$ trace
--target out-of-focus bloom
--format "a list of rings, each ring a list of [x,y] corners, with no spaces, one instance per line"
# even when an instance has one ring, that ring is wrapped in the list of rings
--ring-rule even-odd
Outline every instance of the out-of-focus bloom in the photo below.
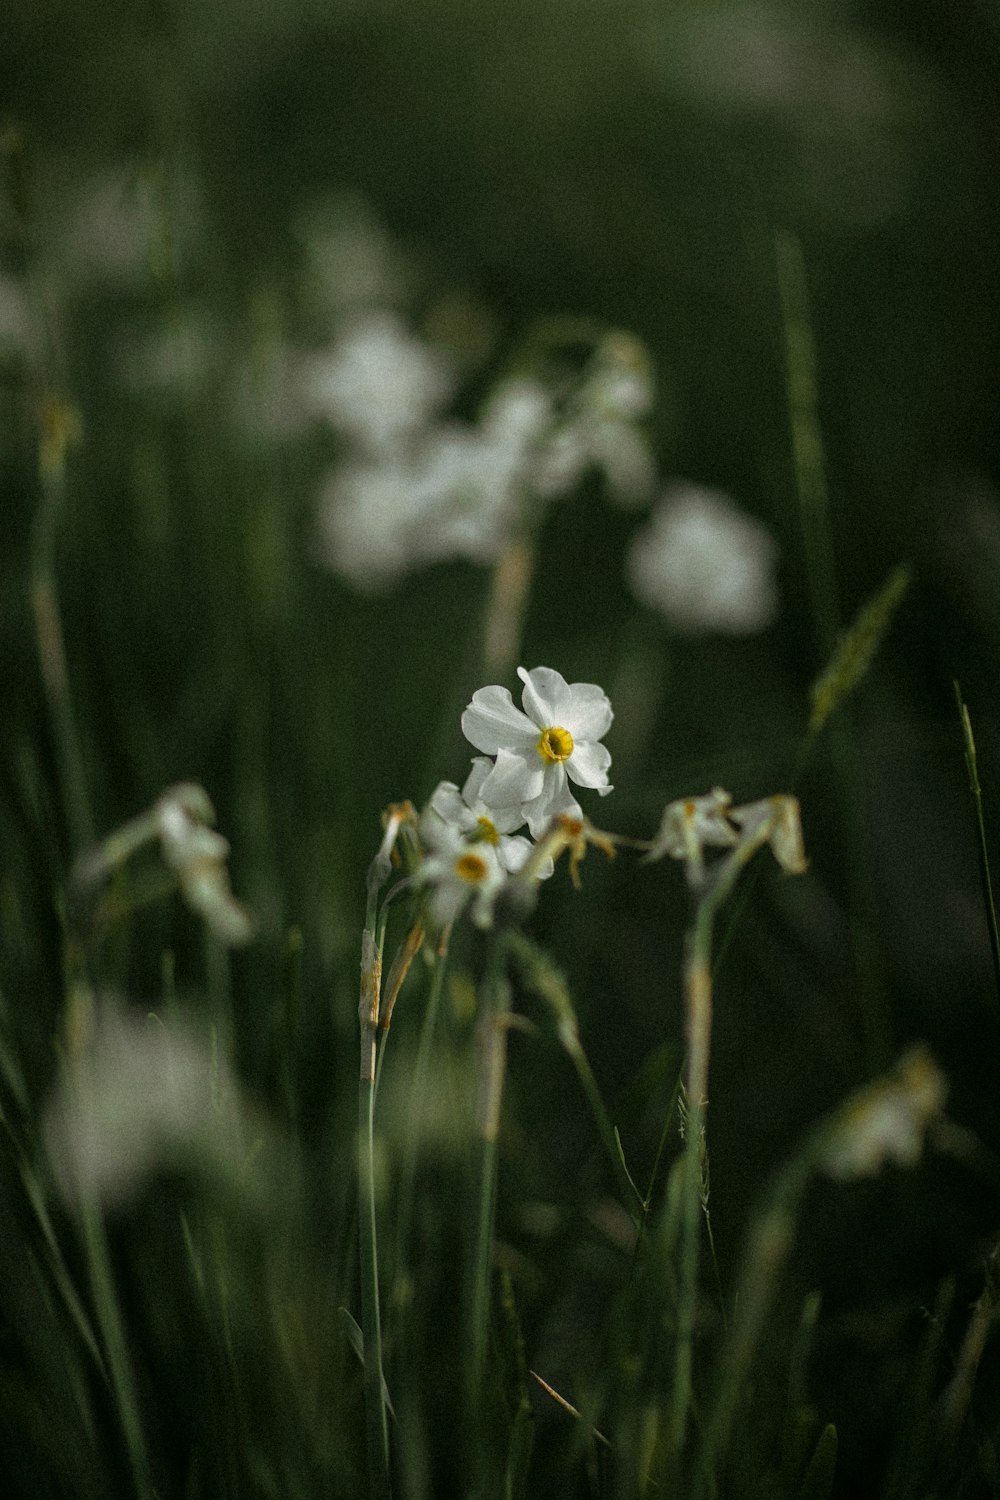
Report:
[[[738,834],[728,818],[732,797],[719,787],[706,794],[673,801],[664,808],[658,832],[645,858],[648,863],[667,856],[686,861],[689,878],[693,884],[700,884],[704,877],[704,851],[706,847],[731,847],[738,842]]]
[[[416,564],[415,533],[424,515],[424,497],[409,466],[352,462],[333,469],[321,493],[316,529],[317,558],[364,590],[376,591],[390,585]]]
[[[655,482],[655,462],[646,436],[637,423],[649,412],[653,399],[652,375],[647,354],[637,339],[620,331],[607,335],[596,348],[591,368],[569,399],[546,441],[539,445],[532,471],[533,488],[543,498],[555,498],[569,493],[578,486],[587,471],[594,468],[603,474],[612,497],[630,506],[647,500]]]
[[[420,822],[420,837],[427,851],[418,869],[416,878],[420,884],[430,886],[430,913],[440,927],[447,927],[469,905],[475,925],[486,927],[492,923],[494,902],[507,877],[498,857],[497,849],[486,838],[471,844],[462,830],[433,810],[425,813]]]
[[[304,406],[368,455],[378,458],[397,452],[443,408],[453,392],[453,378],[446,356],[413,336],[393,313],[379,310],[354,321],[330,350],[302,358],[298,384]]]
[[[241,1153],[242,1123],[234,1082],[220,1059],[177,1024],[106,1004],[99,1013],[93,1033],[81,1052],[69,1059],[63,1076],[46,1107],[42,1132],[60,1193],[71,1202],[84,1195],[109,1207],[122,1203],[158,1166],[174,1164],[184,1156],[222,1165],[235,1165]]]
[[[214,816],[210,801],[202,788],[195,784],[180,784],[164,794],[155,806],[156,820],[164,861],[175,873],[187,904],[203,918],[222,941],[234,946],[246,943],[252,935],[253,925],[247,912],[232,896],[226,865],[230,847],[227,840],[209,825]]]
[[[612,756],[600,742],[612,723],[613,713],[607,695],[597,685],[585,683],[567,684],[560,672],[542,666],[528,672],[522,667],[517,671],[524,684],[522,698],[523,712],[515,707],[509,689],[494,685],[478,690],[462,716],[462,731],[476,748],[496,757],[493,768],[478,790],[488,808],[518,808],[536,839],[555,815],[582,815],[569,787],[569,780],[580,786],[595,789],[603,796],[612,790],[607,778]]]
[[[664,614],[677,628],[690,633],[718,632],[744,636],[765,629],[777,615],[778,598],[775,580],[776,545],[766,526],[743,513],[721,492],[684,484],[667,490],[647,526],[633,538],[626,560],[627,578],[639,601]]]
[[[485,564],[496,561],[517,525],[530,452],[547,419],[549,407],[543,392],[527,382],[512,382],[500,388],[485,411],[481,425],[474,427],[449,422],[413,439],[405,454],[382,462],[345,463],[334,470],[321,497],[316,543],[321,559],[363,589],[383,589],[414,567],[458,557]]]
[[[94,282],[107,286],[136,287],[172,270],[175,258],[197,242],[203,221],[201,190],[194,176],[179,170],[166,174],[125,163],[81,180],[76,160],[56,165],[55,172],[66,181],[50,183],[48,196],[58,220],[47,228],[46,244],[52,245],[57,279],[75,283]]]
[[[903,1056],[892,1073],[857,1091],[837,1112],[823,1142],[819,1167],[834,1179],[851,1179],[874,1175],[890,1162],[909,1168],[919,1161],[928,1129],[942,1113],[947,1095],[947,1080],[927,1050],[918,1045]]]
[[[363,196],[340,191],[311,204],[294,225],[303,249],[305,288],[310,301],[337,315],[358,308],[394,305],[407,286],[407,270],[400,252],[374,216]]]
[[[34,352],[38,342],[29,304],[24,289],[14,278],[0,273],[0,359],[29,355]]]

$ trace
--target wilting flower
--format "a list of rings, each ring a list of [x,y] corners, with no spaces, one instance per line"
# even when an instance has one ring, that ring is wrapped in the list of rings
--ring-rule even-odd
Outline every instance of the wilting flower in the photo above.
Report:
[[[487,807],[499,809],[518,808],[535,839],[557,814],[581,815],[579,807],[569,788],[569,781],[605,795],[613,789],[608,781],[611,754],[600,742],[612,723],[613,713],[608,697],[599,686],[587,683],[568,684],[559,672],[542,666],[529,671],[517,669],[524,686],[522,697],[523,712],[515,707],[509,689],[493,685],[478,690],[462,716],[462,731],[476,748],[496,757],[494,765],[478,790]]]
[[[627,579],[641,603],[661,612],[680,629],[691,633],[718,632],[744,636],[765,629],[777,615],[778,599],[774,576],[776,545],[765,525],[743,513],[724,493],[683,484],[667,491],[647,527],[633,538],[626,560]]]
[[[176,874],[182,895],[189,906],[201,916],[223,942],[233,945],[245,944],[252,937],[253,926],[248,913],[232,895],[226,864],[230,849],[229,842],[208,823],[214,816],[209,798],[197,784],[180,784],[163,794],[154,809],[164,862]]]
[[[430,909],[434,920],[442,927],[449,926],[466,906],[471,906],[474,923],[483,927],[491,925],[495,898],[507,878],[494,846],[487,839],[471,843],[462,830],[433,811],[421,818],[420,835],[427,852],[418,869],[417,881],[431,888]]]
[[[803,842],[798,798],[789,795],[779,794],[731,810],[729,817],[741,828],[741,842],[748,842],[760,836],[769,844],[776,860],[786,873],[799,874],[806,872],[807,864]]]
[[[686,861],[689,880],[698,885],[704,878],[704,848],[709,847],[731,847],[737,843],[738,835],[728,817],[732,802],[731,795],[718,787],[708,793],[697,797],[675,800],[665,807],[658,832],[646,856],[647,863],[667,856]]]
[[[735,861],[745,864],[766,842],[785,873],[802,874],[807,867],[802,835],[798,800],[791,795],[779,794],[733,808],[731,795],[719,787],[706,794],[673,801],[663,811],[660,827],[647,852],[647,863],[668,856],[685,862],[689,883],[696,888],[705,884],[705,849],[712,847],[732,850],[730,857],[712,867],[715,872]]]

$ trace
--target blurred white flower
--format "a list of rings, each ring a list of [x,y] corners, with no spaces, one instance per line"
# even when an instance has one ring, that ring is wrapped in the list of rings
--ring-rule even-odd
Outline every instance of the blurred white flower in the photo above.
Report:
[[[253,925],[247,912],[232,895],[226,864],[230,849],[228,841],[210,825],[215,813],[203,788],[194,783],[182,783],[166,791],[155,805],[154,814],[164,862],[176,874],[182,895],[189,906],[202,917],[220,940],[232,946],[242,945],[252,938]]]
[[[365,463],[341,464],[330,473],[320,496],[316,530],[316,548],[318,559],[363,589],[377,591],[393,583],[416,563],[415,528],[424,516],[425,498],[409,466]]]
[[[82,179],[76,159],[54,164],[54,180],[47,184],[47,201],[53,205],[53,223],[46,228],[46,245],[51,247],[58,279],[74,282],[95,282],[109,286],[138,287],[170,269],[176,256],[196,242],[204,220],[199,184],[192,174],[179,169],[164,174],[136,163],[123,163]]]
[[[453,375],[446,355],[413,336],[393,313],[378,310],[353,321],[329,350],[302,357],[299,370],[299,389],[304,408],[324,420],[366,455],[377,458],[393,454],[416,434],[446,405],[453,392]]]
[[[21,284],[12,277],[0,273],[0,358],[34,353],[38,341],[27,296]]]
[[[531,447],[548,418],[549,406],[541,390],[524,381],[502,386],[485,411],[481,426],[441,425],[414,439],[404,453],[384,461],[341,464],[331,475],[321,496],[317,530],[317,549],[322,560],[362,588],[374,590],[386,587],[412,568],[457,557],[488,565],[501,554],[518,522],[522,483]]]
[[[919,1162],[928,1128],[942,1114],[947,1095],[947,1081],[928,1051],[920,1045],[905,1053],[892,1073],[857,1091],[838,1111],[826,1135],[820,1161],[821,1168],[835,1179],[851,1179],[874,1175],[890,1162],[909,1168]]]
[[[603,475],[612,497],[630,506],[645,501],[655,485],[656,466],[647,437],[637,423],[648,414],[653,402],[652,375],[647,354],[638,340],[620,331],[605,336],[595,352],[592,368],[572,394],[550,436],[539,445],[532,472],[533,488],[544,498],[559,498],[577,488],[587,471],[594,468]]]
[[[597,685],[584,683],[568,684],[559,672],[544,666],[527,671],[522,667],[517,671],[524,684],[522,696],[523,713],[514,706],[509,689],[493,685],[477,691],[462,716],[462,731],[476,748],[496,757],[494,765],[478,790],[483,802],[490,808],[519,808],[534,839],[539,837],[553,817],[563,813],[581,817],[580,808],[569,789],[569,779],[580,786],[595,789],[603,796],[612,790],[607,778],[612,756],[600,742],[612,723],[613,713],[607,696]]]
[[[241,1153],[242,1121],[236,1086],[224,1063],[184,1029],[159,1017],[138,1014],[108,1003],[99,1011],[91,1038],[80,1053],[71,1058],[44,1111],[43,1134],[56,1182],[65,1200],[72,1202],[84,1194],[109,1207],[122,1203],[158,1166],[175,1164],[183,1156],[233,1164]]]
[[[627,577],[640,602],[663,613],[677,628],[690,633],[716,632],[745,635],[765,629],[777,615],[778,598],[775,580],[776,545],[766,526],[742,512],[724,493],[688,484],[669,487],[647,526],[634,537],[626,558]]]
[[[471,844],[463,831],[434,810],[428,810],[420,821],[420,837],[427,851],[418,869],[416,880],[431,887],[430,908],[434,920],[442,927],[450,925],[467,905],[471,907],[474,923],[483,927],[491,925],[495,898],[507,878],[495,847],[486,839]]]
[[[295,225],[304,252],[306,289],[312,301],[334,314],[364,307],[393,305],[405,290],[408,278],[402,257],[362,196],[349,192],[337,192],[310,205]]]

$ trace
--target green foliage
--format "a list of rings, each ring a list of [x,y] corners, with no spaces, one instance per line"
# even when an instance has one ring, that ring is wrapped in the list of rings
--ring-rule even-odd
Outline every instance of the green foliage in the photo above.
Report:
[[[1000,1222],[989,857],[997,832],[996,27],[970,0],[934,35],[923,7],[489,3],[8,6],[0,76],[0,1470],[4,1497],[775,1497],[973,1500],[997,1490],[996,1244]],[[309,361],[329,355],[368,296],[403,329],[368,416],[415,341],[437,349],[455,387],[436,419],[452,436],[488,430],[490,402],[512,377],[530,378],[552,397],[540,443],[606,417],[615,394],[640,406],[617,469],[593,456],[568,492],[544,503],[523,489],[517,542],[504,556],[429,555],[432,538],[381,588],[363,568],[387,542],[373,523],[359,574],[332,567],[317,518],[329,477],[361,464],[353,436],[316,413]],[[608,743],[616,792],[585,810],[620,836],[613,861],[590,849],[574,889],[565,861],[495,932],[414,935],[415,844],[365,885],[389,803],[416,803],[468,766],[462,707],[486,683],[550,662],[570,679],[603,684],[616,708]],[[632,597],[628,559],[664,486],[731,493],[775,537],[778,617],[755,635],[689,628]],[[728,786],[739,804],[796,792],[810,871],[792,880],[760,854],[709,954],[709,898],[730,887],[718,876],[738,829],[706,840],[716,885],[643,863],[665,809]],[[359,956],[404,954],[391,1024],[358,1119]],[[922,1041],[949,1082],[947,1114],[913,1105],[889,1060]],[[700,953],[711,1002],[701,1090],[692,1090],[692,953]],[[164,793],[183,790],[181,827],[163,824]],[[972,775],[976,832],[960,775],[962,728]]]

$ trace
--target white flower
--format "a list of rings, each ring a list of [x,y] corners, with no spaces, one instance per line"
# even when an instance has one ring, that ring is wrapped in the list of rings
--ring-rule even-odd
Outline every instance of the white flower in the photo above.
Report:
[[[682,484],[667,491],[647,527],[633,539],[625,562],[629,582],[639,601],[667,616],[679,629],[692,633],[715,631],[743,636],[764,629],[774,620],[779,604],[774,577],[776,546],[764,525],[743,513],[721,492]]]
[[[454,921],[467,904],[471,904],[474,923],[483,927],[491,925],[494,899],[507,878],[494,846],[485,839],[471,844],[460,828],[444,819],[436,810],[429,811],[420,820],[420,837],[428,851],[420,865],[416,880],[431,886],[430,909],[434,919],[442,928]]]
[[[518,808],[537,839],[553,817],[564,812],[580,817],[580,808],[569,789],[568,780],[605,795],[613,789],[608,782],[611,754],[599,742],[612,724],[613,712],[604,690],[589,683],[568,684],[559,672],[542,666],[528,672],[522,667],[517,671],[525,686],[522,695],[523,713],[514,706],[509,689],[495,685],[478,690],[462,716],[462,731],[476,748],[496,757],[494,765],[478,790],[487,808]]]
[[[393,452],[412,439],[449,400],[453,385],[449,364],[443,354],[414,337],[393,314],[380,311],[355,322],[331,349],[303,359],[300,374],[300,388],[304,404],[369,455],[378,456]]]
[[[461,792],[453,782],[441,782],[431,798],[429,805],[444,821],[459,829],[470,843],[486,843],[495,849],[498,861],[505,872],[513,874],[521,870],[532,853],[534,847],[529,839],[514,833],[525,821],[517,807],[498,809],[488,807],[480,795],[482,785],[494,767],[488,757],[474,757],[471,769]],[[555,868],[548,858],[536,872],[537,878],[547,878]]]
[[[738,835],[727,817],[732,803],[731,795],[719,787],[709,793],[695,797],[673,801],[665,807],[658,832],[646,857],[647,862],[667,856],[686,861],[689,881],[696,886],[704,879],[704,847],[732,847],[738,842]]]

